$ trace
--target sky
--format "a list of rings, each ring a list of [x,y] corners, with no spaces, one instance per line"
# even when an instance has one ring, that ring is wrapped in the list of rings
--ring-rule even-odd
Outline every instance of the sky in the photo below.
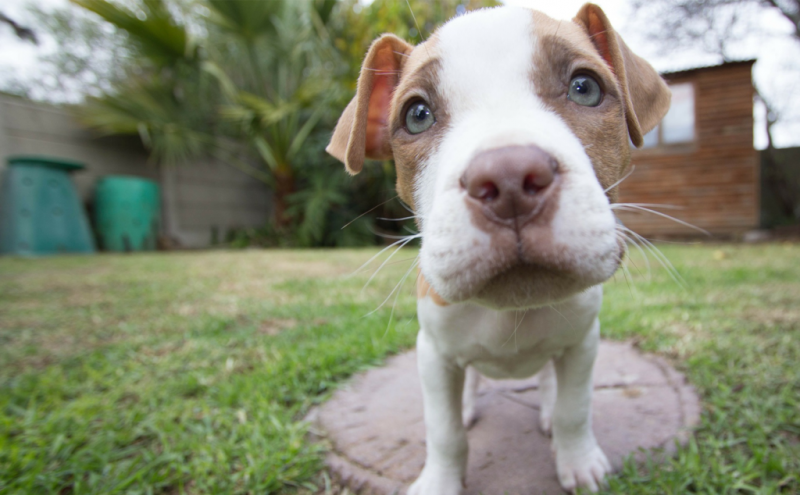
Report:
[[[759,58],[754,70],[754,79],[757,85],[767,93],[771,93],[776,101],[784,102],[784,113],[789,115],[775,130],[776,143],[779,147],[790,146],[800,146],[800,90],[793,90],[800,75],[800,64],[790,62],[800,60],[800,43],[776,36],[755,36],[747,45],[737,46],[736,58]],[[637,27],[631,24],[630,0],[595,0],[603,9],[614,27],[637,53],[647,59],[658,71],[673,71],[719,63],[716,57],[699,52],[663,53],[651,42],[642,38]],[[37,60],[39,54],[50,52],[57,49],[53,41],[43,36],[39,47],[19,41],[8,27],[0,25],[0,81],[3,74],[19,74],[23,79],[40,77],[41,73]],[[504,0],[507,4],[524,6],[540,10],[554,18],[570,20],[587,0]],[[24,25],[28,17],[25,6],[32,4],[47,9],[69,5],[68,0],[1,0],[0,11]],[[758,20],[763,32],[789,32],[790,24],[777,13],[767,11]],[[754,115],[756,119],[754,144],[758,149],[766,146],[766,135],[763,130],[764,108],[756,104]],[[367,3],[372,0],[361,0]]]

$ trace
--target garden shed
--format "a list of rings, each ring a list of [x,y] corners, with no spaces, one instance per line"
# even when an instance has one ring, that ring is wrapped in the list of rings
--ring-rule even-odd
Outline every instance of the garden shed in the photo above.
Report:
[[[644,147],[633,151],[634,172],[620,186],[619,201],[623,203],[670,205],[670,209],[654,208],[712,233],[715,237],[736,238],[759,227],[759,156],[753,145],[754,120],[753,115],[754,90],[751,76],[754,59],[663,74],[673,93],[672,107],[660,125],[646,135]],[[698,232],[682,224],[648,213],[621,212],[619,216],[625,225],[642,235],[655,238],[697,236]]]

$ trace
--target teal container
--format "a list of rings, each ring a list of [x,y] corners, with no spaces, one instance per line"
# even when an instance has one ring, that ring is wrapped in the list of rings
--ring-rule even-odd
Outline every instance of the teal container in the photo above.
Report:
[[[96,186],[95,201],[95,224],[101,249],[111,251],[130,252],[156,249],[160,230],[160,218],[161,214],[159,185],[152,181],[136,177],[118,176],[108,176],[101,179]]]
[[[95,253],[95,247],[87,216],[70,176],[70,172],[85,168],[83,164],[54,158],[34,156],[14,156],[7,159],[8,166],[0,190],[0,253],[28,256],[64,253]]]

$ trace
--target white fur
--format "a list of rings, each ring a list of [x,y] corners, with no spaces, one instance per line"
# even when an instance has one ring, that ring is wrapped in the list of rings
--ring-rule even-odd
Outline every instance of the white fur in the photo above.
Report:
[[[437,48],[442,61],[439,90],[445,95],[451,124],[437,151],[427,158],[417,179],[415,198],[422,236],[421,271],[434,289],[446,299],[465,302],[440,307],[428,296],[418,301],[420,327],[417,346],[427,431],[427,462],[421,474],[408,492],[412,495],[456,495],[462,493],[466,473],[467,441],[463,423],[475,420],[474,393],[477,378],[470,377],[462,416],[462,394],[467,366],[494,378],[531,376],[547,364],[550,371],[543,379],[544,406],[540,425],[547,430],[552,427],[558,474],[563,488],[572,490],[581,485],[595,492],[610,467],[591,430],[591,374],[599,337],[598,315],[603,295],[599,284],[613,274],[618,262],[614,216],[582,144],[565,122],[538,99],[529,74],[536,47],[536,28],[529,10],[509,7],[476,12],[453,20],[439,31]],[[513,144],[535,144],[559,160],[562,184],[559,206],[551,225],[553,244],[549,248],[584,282],[585,290],[559,300],[529,298],[515,310],[496,310],[471,300],[507,254],[492,251],[492,237],[472,224],[459,180],[474,155],[483,150]]]

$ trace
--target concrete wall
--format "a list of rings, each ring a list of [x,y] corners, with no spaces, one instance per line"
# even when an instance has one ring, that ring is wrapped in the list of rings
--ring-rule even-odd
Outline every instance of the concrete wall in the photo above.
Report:
[[[177,222],[177,228],[171,228],[172,235],[183,247],[203,247],[211,244],[213,232],[216,231],[219,240],[224,240],[226,233],[232,229],[264,226],[268,222],[272,206],[271,192],[265,185],[232,167],[222,164],[209,161],[186,166],[175,166],[164,170],[162,183],[165,193],[165,209],[173,218],[165,218],[166,225]]]
[[[267,187],[234,168],[210,160],[162,169],[148,162],[148,154],[137,137],[98,137],[81,126],[68,109],[29,101],[15,96],[0,93],[0,175],[6,169],[6,157],[13,155],[43,155],[74,160],[86,164],[86,170],[74,173],[73,178],[82,200],[90,206],[97,180],[104,175],[129,175],[151,179],[161,183],[162,189],[165,234],[177,242],[178,246],[196,248],[210,245],[213,231],[217,231],[221,240],[230,229],[264,226],[268,220],[271,210],[271,193]]]

